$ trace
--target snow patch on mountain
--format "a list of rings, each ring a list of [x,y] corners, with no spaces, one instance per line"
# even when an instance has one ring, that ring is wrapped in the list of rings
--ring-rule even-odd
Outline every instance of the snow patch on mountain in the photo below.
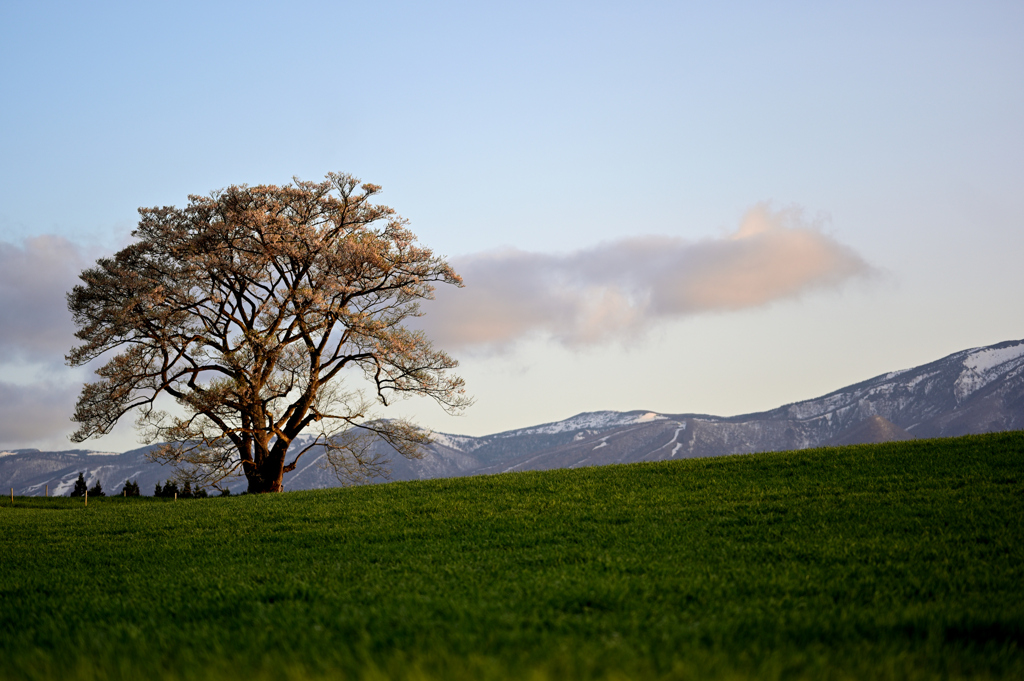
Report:
[[[471,452],[486,443],[484,439],[475,437],[432,432],[430,435],[432,444],[436,444],[446,448],[466,453]]]
[[[77,474],[73,473],[69,473],[56,485],[54,487],[51,493],[54,496],[66,496],[72,490],[77,479]],[[82,476],[86,478],[88,485],[88,476]]]
[[[915,376],[905,383],[905,387],[909,390],[915,389],[921,382],[935,377],[941,375],[942,371],[934,371]]]
[[[999,348],[986,348],[971,352],[962,364],[968,369],[984,372],[1007,362],[1024,356],[1024,342],[1014,346]]]
[[[686,428],[686,421],[680,421],[675,423],[677,427],[670,441],[652,452],[652,454],[668,447],[674,445],[670,455],[671,457],[675,457],[682,445],[678,440],[680,432],[684,431]]]
[[[969,396],[1001,377],[1005,370],[1005,365],[1016,360],[1021,360],[1024,355],[1024,342],[1013,346],[998,348],[985,348],[971,352],[963,361],[964,369],[954,384],[954,395],[958,404]]]
[[[835,395],[793,404],[787,407],[787,412],[790,417],[800,420],[805,420],[818,418],[828,413],[833,412],[850,403],[851,397],[849,393],[841,393]]]
[[[653,412],[631,412],[600,411],[583,413],[562,421],[545,424],[539,426],[500,433],[495,437],[515,437],[523,435],[546,434],[556,434],[574,430],[602,430],[614,427],[651,422],[668,418],[667,416]]]

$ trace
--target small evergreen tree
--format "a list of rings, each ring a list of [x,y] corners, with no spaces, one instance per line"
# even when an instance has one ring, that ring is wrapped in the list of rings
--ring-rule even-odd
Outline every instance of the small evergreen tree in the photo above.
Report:
[[[80,471],[78,478],[72,491],[69,496],[72,497],[83,497],[88,489],[83,475]]]
[[[89,495],[97,497],[104,497],[106,496],[102,489],[101,483],[98,478],[93,488],[89,489]]]
[[[194,498],[200,498],[204,499],[208,497],[208,494],[205,488],[200,487],[195,490],[194,494]]]
[[[188,499],[193,498],[193,493],[190,481],[186,481],[179,495],[181,498]]]
[[[165,483],[163,490],[163,496],[168,498],[172,498],[176,496],[176,495],[180,496],[180,492],[176,482],[169,480]]]
[[[153,497],[163,497],[164,493],[163,489],[160,483],[158,481],[155,486]]]
[[[137,482],[127,480],[124,485],[123,491],[125,496],[130,497],[135,497],[140,496],[140,490]]]
[[[225,488],[219,490],[219,496],[224,497],[226,497],[231,496],[231,492],[230,488],[224,487]]]

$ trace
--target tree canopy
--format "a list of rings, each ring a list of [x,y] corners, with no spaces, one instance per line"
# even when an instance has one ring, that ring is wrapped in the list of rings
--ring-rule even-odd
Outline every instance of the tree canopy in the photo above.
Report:
[[[419,300],[432,297],[434,282],[462,286],[461,279],[445,261],[421,245],[393,209],[370,201],[381,189],[344,174],[329,174],[323,182],[298,181],[288,185],[232,186],[205,196],[190,196],[186,207],[141,208],[134,243],[85,271],[68,298],[80,342],[66,358],[75,367],[103,357],[97,380],[84,385],[76,407],[74,442],[109,433],[122,416],[134,410],[146,439],[162,443],[154,458],[177,464],[198,485],[216,485],[230,474],[245,474],[250,493],[281,491],[283,478],[306,452],[323,446],[326,461],[344,481],[381,473],[386,462],[377,443],[382,441],[404,456],[417,457],[430,435],[404,419],[380,419],[372,410],[404,395],[426,395],[454,414],[469,404],[462,379],[450,372],[458,363],[404,321],[419,314]],[[316,436],[291,454],[290,446],[303,432]],[[363,376],[367,390],[345,384]],[[161,399],[171,398],[180,406],[168,410]]]

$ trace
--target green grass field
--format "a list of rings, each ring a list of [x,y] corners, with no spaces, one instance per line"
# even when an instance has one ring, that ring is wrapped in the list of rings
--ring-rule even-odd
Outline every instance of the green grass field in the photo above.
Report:
[[[182,501],[146,498],[68,499],[19,498],[0,502],[0,678],[21,679],[818,679],[1024,678],[1024,432],[965,438],[291,493]]]

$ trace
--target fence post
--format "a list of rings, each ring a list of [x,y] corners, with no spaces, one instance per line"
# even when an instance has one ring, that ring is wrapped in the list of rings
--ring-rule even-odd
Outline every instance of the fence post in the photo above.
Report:
[[[48,484],[46,484],[45,489],[44,496],[47,497],[48,497]]]
[[[86,490],[84,496],[84,505],[87,506],[88,502],[88,490]]]

